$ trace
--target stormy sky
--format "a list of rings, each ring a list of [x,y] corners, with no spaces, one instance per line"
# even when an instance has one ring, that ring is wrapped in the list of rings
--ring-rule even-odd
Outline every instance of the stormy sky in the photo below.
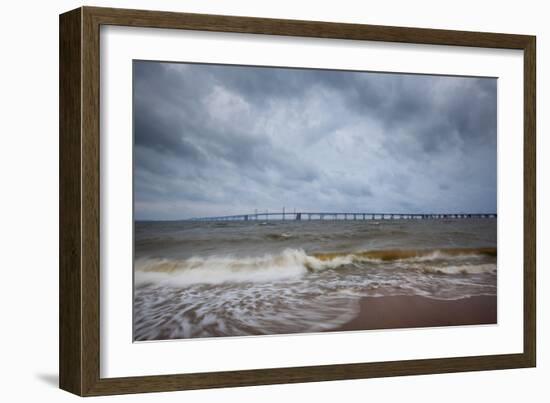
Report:
[[[496,212],[496,103],[497,79],[298,69],[170,63],[135,61],[133,69],[134,97],[134,207],[136,220],[182,219],[201,216],[240,214],[262,211],[292,210],[318,212]]]

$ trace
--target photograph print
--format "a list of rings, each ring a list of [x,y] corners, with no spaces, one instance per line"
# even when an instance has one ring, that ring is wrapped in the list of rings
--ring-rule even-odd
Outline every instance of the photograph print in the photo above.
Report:
[[[134,243],[133,338],[139,341],[456,326],[497,324],[497,78],[169,62],[133,61],[133,149]]]

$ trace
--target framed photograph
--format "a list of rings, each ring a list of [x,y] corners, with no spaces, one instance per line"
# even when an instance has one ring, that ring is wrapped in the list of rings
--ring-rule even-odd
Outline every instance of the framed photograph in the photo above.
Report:
[[[535,285],[535,109],[535,36],[84,7],[60,15],[60,388],[82,396],[532,367],[536,364]]]

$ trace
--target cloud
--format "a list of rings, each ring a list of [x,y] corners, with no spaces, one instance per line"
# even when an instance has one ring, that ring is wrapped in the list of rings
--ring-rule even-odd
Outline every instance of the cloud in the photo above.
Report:
[[[179,219],[197,216],[248,213],[255,209],[277,211],[282,208],[315,211],[449,212],[455,211],[496,212],[496,79],[278,68],[169,63],[136,61],[134,65],[134,171],[135,213],[137,219]]]

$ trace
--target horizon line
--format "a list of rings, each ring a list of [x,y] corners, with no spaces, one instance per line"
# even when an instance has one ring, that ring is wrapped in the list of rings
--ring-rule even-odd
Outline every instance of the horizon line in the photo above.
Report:
[[[370,219],[376,219],[375,216],[380,216],[380,219],[390,219],[394,217],[402,218],[405,216],[418,218],[423,216],[427,218],[435,218],[435,216],[442,216],[438,218],[473,218],[487,216],[492,216],[497,217],[497,212],[431,212],[412,213],[382,212],[368,212],[350,211],[346,212],[324,211],[297,211],[287,212],[285,211],[271,212],[267,210],[264,212],[258,212],[239,214],[224,215],[198,216],[188,218],[156,219],[138,219],[134,218],[134,221],[177,221],[226,220],[237,219],[249,220],[244,217],[252,217],[252,221],[260,217],[279,216],[282,218],[287,216],[295,218],[289,220],[301,220],[297,217],[303,215],[307,217],[316,216],[321,216],[311,220],[319,220],[327,216],[344,216],[345,219],[348,216],[370,216]],[[449,216],[472,216],[470,217],[447,217]],[[389,215],[391,218],[387,218]]]

